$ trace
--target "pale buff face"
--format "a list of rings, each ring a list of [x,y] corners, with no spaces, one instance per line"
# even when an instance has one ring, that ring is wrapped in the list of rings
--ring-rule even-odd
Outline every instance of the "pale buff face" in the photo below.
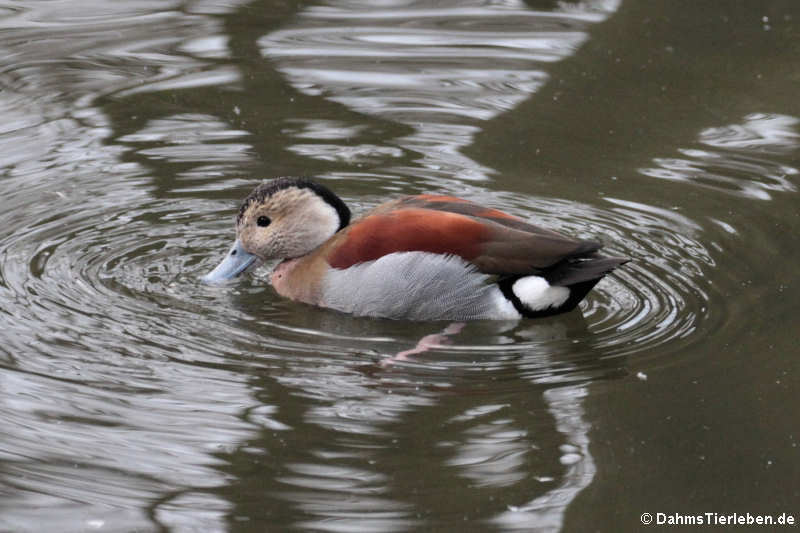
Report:
[[[324,242],[336,232],[339,226],[339,218],[335,209],[311,190],[307,188],[291,187],[277,191],[260,202],[254,202],[247,207],[236,228],[237,236],[245,250],[263,260],[293,258],[306,255]],[[268,218],[269,224],[263,226]]]

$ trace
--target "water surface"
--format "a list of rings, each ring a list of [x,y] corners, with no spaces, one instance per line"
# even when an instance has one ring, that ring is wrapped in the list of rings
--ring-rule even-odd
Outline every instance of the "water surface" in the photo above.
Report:
[[[641,513],[792,513],[800,520],[798,434],[792,404],[798,384],[797,353],[800,115],[797,96],[800,8],[789,1],[760,6],[688,2],[357,2],[7,2],[0,7],[0,137],[0,405],[0,531],[27,531],[536,531],[637,530]],[[602,240],[608,251],[635,259],[601,282],[575,313],[535,321],[471,323],[437,347],[402,363],[385,362],[448,325],[356,318],[283,300],[268,286],[266,271],[228,287],[208,287],[198,281],[229,247],[237,202],[261,179],[287,174],[318,176],[359,213],[393,196],[432,191],[463,196],[572,235]]]

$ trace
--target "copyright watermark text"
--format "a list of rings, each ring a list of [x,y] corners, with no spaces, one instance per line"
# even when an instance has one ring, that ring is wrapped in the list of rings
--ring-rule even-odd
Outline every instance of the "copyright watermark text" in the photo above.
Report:
[[[657,512],[653,513],[645,512],[640,515],[640,522],[645,525],[698,525],[727,526],[738,525],[791,526],[798,523],[793,515],[786,513],[771,515],[744,513],[721,513],[711,512],[690,514]]]

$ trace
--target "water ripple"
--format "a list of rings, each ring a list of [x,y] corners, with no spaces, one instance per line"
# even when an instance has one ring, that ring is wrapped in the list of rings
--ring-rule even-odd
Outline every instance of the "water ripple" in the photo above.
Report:
[[[447,175],[457,174],[463,179],[484,180],[492,171],[460,153],[459,149],[471,142],[476,121],[487,120],[513,108],[544,84],[548,77],[543,67],[572,53],[585,41],[587,27],[605,19],[616,7],[616,2],[593,1],[570,6],[562,5],[555,11],[535,11],[518,2],[465,5],[461,3],[444,3],[433,9],[422,5],[389,7],[359,2],[339,3],[335,6],[313,6],[303,11],[294,26],[273,31],[259,40],[262,53],[277,63],[279,69],[297,90],[309,95],[320,95],[364,114],[377,116],[412,126],[416,133],[394,141],[401,149],[422,155],[417,163],[428,171],[433,181]]]
[[[800,147],[800,132],[796,129],[800,119],[791,116],[760,113],[754,113],[744,117],[744,123],[705,129],[698,134],[698,148],[685,148],[680,150],[682,157],[659,158],[653,159],[656,166],[639,170],[643,174],[651,177],[688,183],[714,191],[757,200],[769,200],[774,192],[796,192],[798,188],[795,182],[800,171],[794,165],[780,161],[790,155]]]

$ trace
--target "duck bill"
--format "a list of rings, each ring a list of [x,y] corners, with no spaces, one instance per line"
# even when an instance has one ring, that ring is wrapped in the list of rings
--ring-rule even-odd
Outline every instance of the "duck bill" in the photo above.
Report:
[[[246,251],[243,247],[239,239],[237,239],[220,264],[213,270],[201,278],[205,282],[211,284],[218,284],[235,278],[246,272],[257,268],[261,263],[258,257]]]

